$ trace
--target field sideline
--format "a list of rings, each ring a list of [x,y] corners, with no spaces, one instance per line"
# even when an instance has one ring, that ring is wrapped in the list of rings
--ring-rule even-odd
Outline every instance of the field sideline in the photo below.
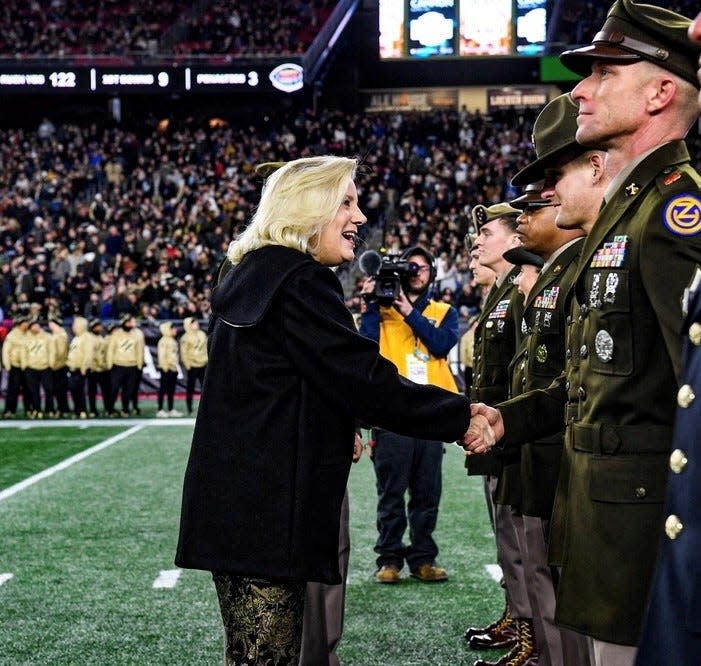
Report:
[[[182,479],[192,433],[192,419],[132,419],[124,421],[53,422],[0,422],[0,612],[0,663],[7,664],[221,664],[221,633],[215,594],[207,572],[180,570],[173,565]],[[462,637],[465,626],[491,619],[500,613],[504,597],[489,572],[495,556],[479,478],[465,478],[462,451],[446,444],[443,497],[436,539],[441,549],[439,561],[451,573],[449,582],[429,585],[407,578],[399,586],[383,586],[373,583],[376,495],[371,461],[365,458],[352,468],[350,480],[352,549],[346,608],[346,627],[339,653],[343,666],[443,666],[472,663],[480,654],[470,651]]]

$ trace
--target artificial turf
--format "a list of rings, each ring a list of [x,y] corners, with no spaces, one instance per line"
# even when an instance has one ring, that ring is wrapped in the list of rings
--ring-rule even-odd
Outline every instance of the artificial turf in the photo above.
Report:
[[[217,604],[209,573],[183,570],[174,588],[154,589],[153,584],[161,571],[173,569],[182,481],[193,426],[163,427],[144,425],[130,436],[27,488],[0,501],[0,581],[0,664],[155,664],[220,664],[222,644]],[[408,578],[393,587],[374,583],[375,495],[373,464],[365,457],[353,467],[350,479],[352,553],[347,593],[345,630],[339,653],[343,666],[433,666],[471,664],[479,655],[470,651],[461,635],[467,625],[490,621],[502,611],[503,595],[484,567],[494,561],[493,541],[487,519],[480,479],[465,477],[462,452],[448,444],[444,461],[444,490],[436,538],[440,548],[439,563],[449,569],[450,581],[428,585]],[[0,429],[0,490],[45,467],[113,436],[116,429],[134,426],[128,422],[113,427]]]

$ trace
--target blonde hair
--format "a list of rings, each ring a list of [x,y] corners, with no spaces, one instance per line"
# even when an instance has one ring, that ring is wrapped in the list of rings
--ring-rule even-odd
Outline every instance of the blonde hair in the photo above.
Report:
[[[247,253],[268,245],[280,245],[313,255],[316,248],[309,242],[314,238],[318,239],[321,229],[332,221],[341,205],[350,182],[354,179],[358,164],[356,159],[333,156],[320,156],[294,160],[284,164],[266,179],[259,204],[249,225],[241,235],[230,244],[227,255],[232,264],[237,265]]]

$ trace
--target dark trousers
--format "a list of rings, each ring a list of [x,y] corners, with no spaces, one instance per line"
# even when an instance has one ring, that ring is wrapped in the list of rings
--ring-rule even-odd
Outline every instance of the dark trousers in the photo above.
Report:
[[[6,398],[4,412],[5,414],[10,413],[14,414],[17,412],[19,395],[22,394],[25,414],[33,409],[30,395],[28,389],[25,372],[19,366],[12,366],[9,371]]]
[[[159,412],[163,408],[164,398],[166,398],[169,411],[173,409],[175,388],[176,387],[177,373],[176,371],[165,371],[161,370],[161,375],[158,393],[158,408]]]
[[[85,389],[86,377],[78,370],[74,371],[71,371],[69,377],[69,387],[74,407],[74,414],[79,415],[86,412],[86,404]]]
[[[52,371],[53,377],[53,388],[57,411],[63,414],[68,414],[70,410],[67,397],[68,391],[67,372],[67,368],[63,367]]]
[[[111,371],[111,389],[112,409],[114,410],[116,405],[117,399],[121,392],[122,410],[125,413],[129,413],[133,398],[135,374],[136,367],[121,366],[115,365]]]
[[[339,666],[339,660],[336,651],[341,639],[343,630],[346,581],[348,572],[350,549],[349,516],[349,504],[348,493],[346,489],[341,510],[339,541],[339,567],[343,582],[337,585],[331,585],[315,582],[308,582],[306,588],[302,644],[302,651],[299,666]]]
[[[259,664],[274,664],[278,666],[297,666],[301,649],[305,588],[305,582],[278,583],[221,573],[212,573],[217,593],[224,627],[225,643],[225,657],[227,666],[251,666]]]
[[[90,411],[93,414],[97,414],[97,390],[100,389],[102,396],[104,410],[107,414],[112,412],[114,402],[111,398],[111,394],[110,375],[109,371],[104,371],[98,372],[90,371],[87,376],[88,396]]]
[[[193,398],[196,382],[199,381],[200,389],[201,390],[204,378],[205,370],[205,366],[201,367],[192,367],[187,370],[186,395],[186,404],[188,413],[192,413]]]
[[[381,430],[373,430],[375,445],[373,452],[373,459],[376,476],[378,497],[377,514],[378,538],[374,549],[378,556],[376,562],[378,567],[393,564],[401,568],[405,559],[412,572],[421,565],[434,562],[438,553],[438,548],[432,536],[436,526],[442,486],[442,475],[443,443],[412,438]],[[409,529],[409,545],[405,547],[402,540],[408,523]],[[405,506],[405,493],[409,491],[409,501]]]
[[[41,412],[41,389],[43,389],[45,401],[45,407],[44,412],[49,413],[54,412],[53,387],[53,371],[50,369],[39,370],[27,368],[25,373],[28,389],[33,407],[35,411]]]
[[[143,368],[134,367],[133,369],[131,402],[135,411],[139,411],[139,393],[143,371]]]

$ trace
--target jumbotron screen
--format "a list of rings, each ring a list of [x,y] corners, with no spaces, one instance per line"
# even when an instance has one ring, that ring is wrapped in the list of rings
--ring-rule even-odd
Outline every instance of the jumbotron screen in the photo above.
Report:
[[[548,0],[379,0],[380,58],[385,59],[418,59],[442,57],[503,56],[516,55],[538,55],[543,52],[546,34]]]

